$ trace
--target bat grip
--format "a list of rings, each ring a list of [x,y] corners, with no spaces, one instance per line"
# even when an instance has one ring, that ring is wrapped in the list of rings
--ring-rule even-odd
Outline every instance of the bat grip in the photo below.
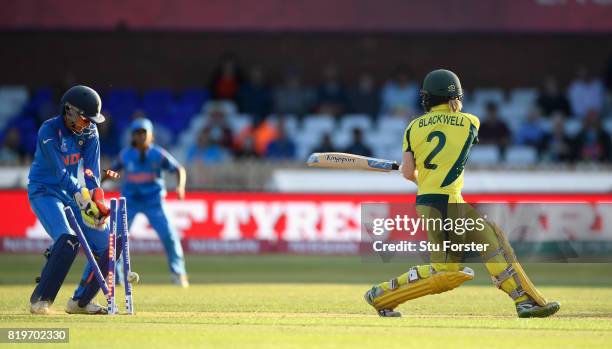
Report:
[[[396,162],[394,162],[391,167],[392,170],[398,170],[400,169],[400,165]]]

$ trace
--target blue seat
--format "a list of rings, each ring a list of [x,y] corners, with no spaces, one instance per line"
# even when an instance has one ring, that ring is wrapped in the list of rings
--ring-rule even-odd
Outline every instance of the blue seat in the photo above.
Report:
[[[120,124],[128,122],[135,111],[141,107],[141,104],[137,93],[135,89],[127,88],[116,88],[108,91],[102,98],[102,103],[103,109],[109,110],[111,113],[115,123],[119,125]]]
[[[143,96],[143,109],[146,115],[151,119],[162,123],[170,117],[171,111],[175,103],[173,93],[167,89],[153,89],[145,92]]]
[[[198,112],[204,104],[209,98],[209,94],[207,90],[203,89],[187,89],[183,91],[183,92],[180,98],[180,104],[189,104],[198,106]]]

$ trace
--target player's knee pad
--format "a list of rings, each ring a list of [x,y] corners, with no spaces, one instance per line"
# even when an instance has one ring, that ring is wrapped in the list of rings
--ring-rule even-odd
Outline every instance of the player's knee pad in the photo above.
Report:
[[[371,304],[377,309],[393,309],[406,301],[427,295],[436,294],[451,290],[459,286],[466,281],[473,279],[474,273],[472,269],[464,267],[457,271],[442,271],[438,272],[430,266],[426,265],[412,268],[406,273],[385,283],[388,287],[376,287],[373,289],[379,289],[378,294],[371,294]]]
[[[77,254],[80,245],[76,236],[68,234],[63,234],[55,241],[49,253],[46,254],[47,260],[39,278],[37,286],[31,296],[30,301],[32,303],[42,300],[46,301],[53,302],[71,267]]]
[[[486,266],[490,273],[493,283],[509,295],[513,300],[518,301],[524,300],[526,295],[539,305],[544,307],[546,300],[535,287],[518,261],[510,244],[504,232],[498,226],[491,222],[488,222],[496,237],[498,244],[493,250],[483,256]]]

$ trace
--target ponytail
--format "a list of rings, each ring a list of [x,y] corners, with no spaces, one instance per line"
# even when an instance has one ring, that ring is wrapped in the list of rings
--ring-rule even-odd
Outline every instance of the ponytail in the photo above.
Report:
[[[462,102],[460,99],[452,98],[454,99],[449,99],[448,102],[449,107],[452,112],[460,112],[462,108]]]

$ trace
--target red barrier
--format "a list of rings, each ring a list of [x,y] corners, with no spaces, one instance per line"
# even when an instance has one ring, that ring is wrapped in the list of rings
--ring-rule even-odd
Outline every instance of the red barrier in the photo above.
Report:
[[[236,252],[245,253],[278,252],[310,253],[314,251],[333,254],[354,254],[359,250],[361,204],[374,202],[405,203],[414,202],[414,195],[373,194],[294,194],[272,193],[216,193],[190,192],[185,201],[179,201],[171,194],[166,202],[171,221],[181,236],[188,252],[201,253],[223,253]],[[48,242],[46,233],[30,209],[25,191],[0,191],[0,211],[4,212],[3,224],[0,229],[1,251],[38,251],[45,248]],[[467,201],[476,203],[481,202],[510,203],[524,202],[587,203],[593,206],[603,203],[612,203],[612,194],[483,194],[465,196]],[[137,215],[130,230],[134,242],[133,249],[137,252],[153,252],[161,250],[161,245],[143,215]],[[112,193],[107,197],[114,197],[117,193]]]

